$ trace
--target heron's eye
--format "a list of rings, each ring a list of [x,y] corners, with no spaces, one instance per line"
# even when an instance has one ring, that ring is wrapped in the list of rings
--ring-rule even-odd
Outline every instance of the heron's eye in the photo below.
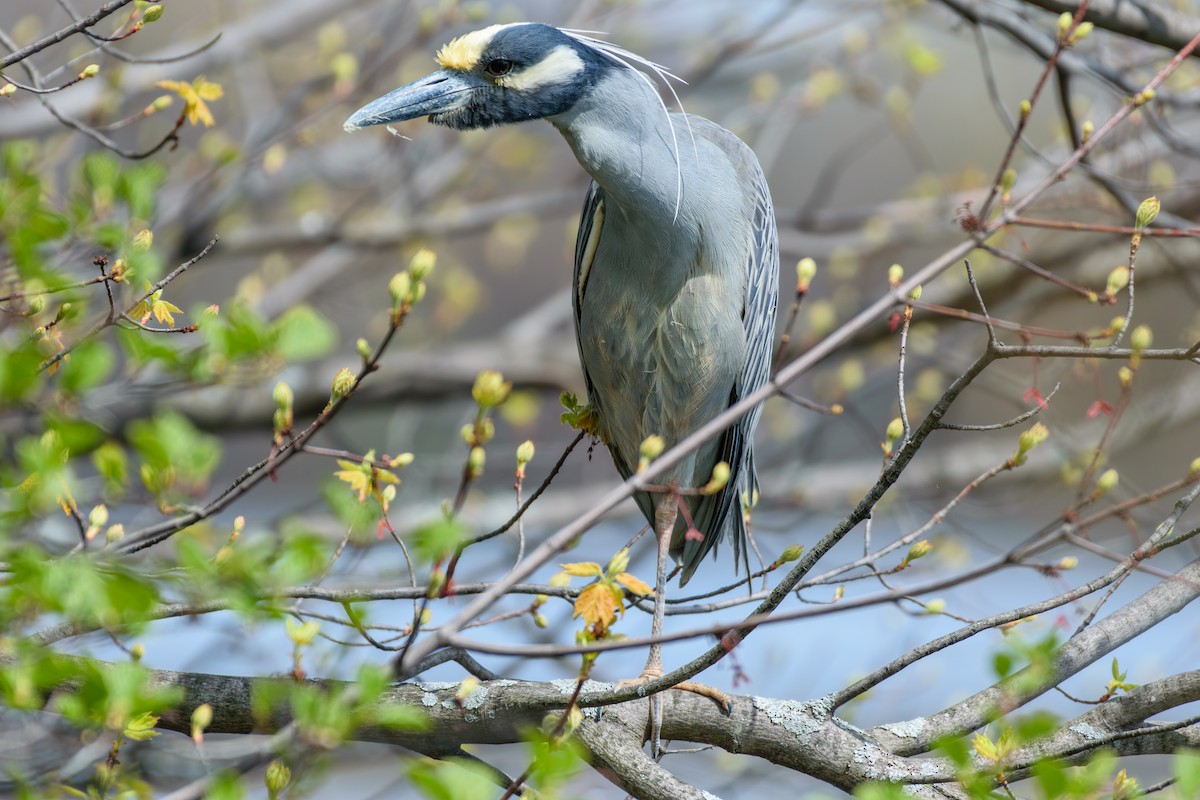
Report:
[[[513,62],[506,59],[493,59],[486,65],[485,70],[488,75],[495,77],[500,77],[509,73],[513,67]]]

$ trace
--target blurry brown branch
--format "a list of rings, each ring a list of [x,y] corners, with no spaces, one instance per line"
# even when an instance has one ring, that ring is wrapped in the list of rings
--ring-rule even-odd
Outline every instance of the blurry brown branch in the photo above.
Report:
[[[1165,4],[1151,0],[1090,0],[1083,18],[1099,27],[1128,37],[1176,51],[1182,49],[1200,27],[1200,19],[1189,17]],[[1075,14],[1084,3],[1073,0],[1021,0],[1027,4],[1055,13],[1068,13]]]

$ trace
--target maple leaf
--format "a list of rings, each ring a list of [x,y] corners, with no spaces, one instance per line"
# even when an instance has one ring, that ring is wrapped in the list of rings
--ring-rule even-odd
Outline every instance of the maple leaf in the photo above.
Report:
[[[220,99],[223,95],[223,89],[219,84],[208,81],[203,75],[190,82],[165,80],[157,82],[156,86],[176,93],[185,102],[184,113],[192,125],[203,124],[206,128],[211,126],[216,122],[206,103]]]
[[[995,744],[985,733],[977,733],[973,740],[973,747],[977,754],[986,760],[994,762],[999,759],[999,753]]]
[[[347,483],[356,494],[360,503],[364,500],[370,488],[370,478],[368,472],[363,470],[361,465],[351,461],[339,459],[337,463],[342,469],[334,473],[335,478]]]
[[[653,596],[653,589],[648,585],[630,573],[622,572],[615,576],[614,580],[626,589],[634,594],[642,596]]]
[[[153,301],[151,308],[154,318],[161,323],[165,323],[169,326],[174,326],[174,313],[182,313],[180,308],[169,302],[156,297]]]
[[[578,562],[574,563],[562,564],[560,566],[563,572],[576,577],[600,577],[603,573],[603,569],[598,563],[592,562]]]
[[[600,625],[606,628],[616,617],[614,598],[610,587],[600,583],[595,583],[585,588],[575,600],[573,618],[582,616],[589,625]]]
[[[160,718],[149,713],[144,713],[128,722],[121,734],[128,739],[136,741],[145,741],[154,738],[160,734],[154,728]]]

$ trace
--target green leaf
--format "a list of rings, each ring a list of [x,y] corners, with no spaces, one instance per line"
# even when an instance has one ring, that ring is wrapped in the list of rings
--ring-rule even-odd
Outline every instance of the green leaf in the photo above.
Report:
[[[106,151],[96,150],[85,155],[82,162],[81,171],[86,185],[94,191],[99,190],[106,190],[115,195],[116,184],[120,176],[120,170],[116,158]]]
[[[1061,798],[1067,795],[1068,777],[1067,772],[1061,761],[1046,759],[1035,763],[1032,769],[1034,778],[1044,798]]]
[[[206,800],[242,800],[245,795],[240,774],[235,771],[226,770],[218,773],[208,787],[204,796]]]
[[[83,420],[47,416],[42,419],[47,429],[55,431],[58,435],[60,440],[73,456],[85,454],[91,452],[108,438],[108,433],[92,423]]]
[[[160,718],[147,712],[139,715],[128,722],[122,733],[125,738],[135,741],[146,741],[158,736],[160,732],[154,729]]]
[[[126,202],[131,217],[136,220],[149,221],[153,215],[157,193],[167,175],[166,168],[154,161],[145,161],[126,168],[121,176],[116,189],[118,196]]]
[[[1177,782],[1176,787],[1177,796],[1181,798],[1191,798],[1200,797],[1200,750],[1183,749],[1176,752],[1174,762],[1174,775]]]
[[[291,308],[278,319],[274,329],[277,336],[277,354],[288,362],[310,360],[324,356],[332,352],[337,343],[338,337],[337,327],[313,308],[306,305],[299,305]]]
[[[420,526],[413,532],[412,539],[415,552],[419,559],[427,563],[440,560],[449,555],[462,540],[464,533],[460,524],[452,520],[440,519]]]
[[[90,625],[115,627],[144,621],[159,601],[157,589],[151,583],[121,565],[103,563],[84,555],[52,558],[33,547],[25,547],[15,552],[10,561],[9,601],[18,599],[32,610],[36,609],[63,614],[70,620]]]
[[[349,528],[353,536],[357,538],[368,531],[373,537],[375,524],[378,518],[378,510],[372,505],[358,503],[355,495],[345,490],[344,484],[334,479],[330,479],[323,484],[321,491],[322,496],[339,522]]]
[[[907,796],[900,784],[892,783],[872,782],[861,785],[855,789],[854,796],[860,800],[907,800]]]
[[[42,374],[38,372],[38,367],[44,358],[37,350],[35,344],[31,339],[0,350],[0,400],[9,403],[19,403],[29,398],[39,387],[42,381]]]
[[[422,760],[414,764],[409,770],[408,776],[424,797],[434,800],[491,800],[497,792],[490,775],[481,764],[452,759],[442,761]]]
[[[105,490],[110,494],[121,494],[128,484],[128,460],[124,449],[114,441],[109,441],[102,444],[92,452],[92,462],[97,472],[103,479],[105,483]]]
[[[130,443],[146,464],[156,470],[174,469],[184,481],[198,484],[206,480],[219,463],[222,446],[217,438],[202,432],[184,416],[173,412],[162,412],[150,420],[134,420],[127,428],[126,433]]]
[[[1015,729],[1019,744],[1024,745],[1041,738],[1051,735],[1059,729],[1061,723],[1057,716],[1047,711],[1037,711],[1020,717],[1016,720]]]
[[[531,731],[526,737],[530,751],[531,773],[530,779],[533,784],[544,791],[553,791],[567,782],[578,772],[585,762],[585,754],[580,744],[573,738],[561,738],[551,739],[541,731]]]
[[[103,382],[111,375],[116,363],[116,357],[111,346],[104,342],[94,340],[81,343],[65,361],[59,374],[59,383],[62,389],[71,395],[80,395]]]

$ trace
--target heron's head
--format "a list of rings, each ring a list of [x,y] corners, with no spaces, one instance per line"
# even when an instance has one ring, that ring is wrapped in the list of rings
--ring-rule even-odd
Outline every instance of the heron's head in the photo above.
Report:
[[[596,47],[587,39],[545,24],[519,23],[488,27],[457,38],[442,47],[435,58],[442,69],[376,99],[353,114],[343,125],[348,130],[428,116],[431,122],[457,129],[472,129],[547,117],[568,111],[597,84],[608,70],[621,68],[621,64]]]

